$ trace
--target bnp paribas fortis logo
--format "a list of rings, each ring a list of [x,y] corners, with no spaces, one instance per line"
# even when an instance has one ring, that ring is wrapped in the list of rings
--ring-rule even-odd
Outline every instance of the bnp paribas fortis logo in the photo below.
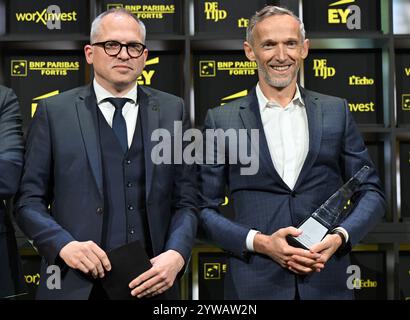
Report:
[[[32,99],[31,108],[31,117],[33,117],[37,109],[38,103],[39,100],[51,97],[59,94],[60,93],[59,90],[54,90],[56,91],[49,92],[40,96],[36,97]]]
[[[336,74],[336,70],[334,67],[330,66],[327,65],[327,59],[314,59],[313,62],[314,77],[320,77],[324,79],[327,79],[328,77],[332,77]]]
[[[204,279],[207,280],[217,280],[221,279],[223,273],[226,273],[227,269],[227,264],[223,263],[223,264],[216,262],[212,263],[204,263]]]
[[[24,77],[28,76],[28,71],[35,72],[39,72],[41,76],[67,76],[69,72],[75,72],[79,71],[80,65],[80,61],[47,61],[11,60],[11,76],[16,77]]]
[[[26,77],[27,75],[27,60],[11,60],[11,76],[16,77]]]
[[[138,77],[137,82],[140,85],[146,85],[148,86],[152,84],[152,79],[155,73],[155,70],[145,70],[145,69],[141,72],[143,73]],[[153,65],[159,64],[160,61],[159,57],[155,57],[146,61],[145,67],[146,68]]]
[[[410,111],[410,94],[402,94],[402,110],[406,111]]]
[[[16,12],[15,15],[16,21],[19,23],[27,23],[42,24],[49,29],[61,29],[61,22],[77,22],[77,11],[66,12],[62,12],[59,6],[55,5],[51,5],[41,10],[30,12]]]
[[[215,22],[226,19],[228,14],[226,10],[220,8],[218,2],[214,1],[215,2],[204,2],[204,7],[205,19],[208,20]]]
[[[226,61],[204,60],[200,60],[199,63],[199,77],[215,77],[217,72],[217,71],[226,72],[231,76],[252,76],[256,74],[257,68],[257,63],[254,61]]]
[[[163,19],[165,14],[175,14],[175,5],[172,4],[168,5],[147,5],[149,4],[141,5],[134,5],[122,4],[112,3],[107,5],[107,10],[114,8],[123,8],[127,10],[141,19]]]

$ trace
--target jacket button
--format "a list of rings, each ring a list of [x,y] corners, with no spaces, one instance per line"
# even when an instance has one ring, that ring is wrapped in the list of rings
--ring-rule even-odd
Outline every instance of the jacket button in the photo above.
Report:
[[[98,214],[102,214],[103,212],[103,208],[99,207],[98,207],[96,211]]]
[[[134,210],[134,209],[133,205],[128,205],[128,209],[130,210]]]
[[[132,183],[130,182],[128,182],[127,185],[128,188],[132,187]]]
[[[126,160],[126,164],[131,164],[131,160]]]

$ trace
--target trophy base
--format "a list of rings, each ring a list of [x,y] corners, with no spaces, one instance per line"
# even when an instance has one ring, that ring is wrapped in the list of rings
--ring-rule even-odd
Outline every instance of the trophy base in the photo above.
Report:
[[[290,235],[286,236],[287,242],[292,246],[302,248],[308,250],[315,244],[320,242],[328,232],[328,228],[324,226],[318,221],[311,216],[300,225],[298,227],[298,229],[302,230],[302,234],[297,237],[290,236]]]

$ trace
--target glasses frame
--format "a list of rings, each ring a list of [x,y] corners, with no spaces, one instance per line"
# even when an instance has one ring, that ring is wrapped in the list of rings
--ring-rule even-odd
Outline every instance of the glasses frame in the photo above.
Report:
[[[106,41],[93,43],[92,46],[102,46],[104,50],[105,53],[109,56],[114,57],[121,53],[123,47],[125,47],[128,55],[132,58],[139,58],[144,52],[147,47],[146,46],[146,45],[139,42],[126,43],[126,44],[121,43],[115,40],[108,40]],[[118,52],[115,54],[110,54],[107,52],[106,45],[106,44],[110,42],[113,42],[118,44],[120,46]],[[142,48],[141,53],[137,56],[135,56],[131,55],[128,49],[130,45],[135,45],[137,44],[142,46]]]

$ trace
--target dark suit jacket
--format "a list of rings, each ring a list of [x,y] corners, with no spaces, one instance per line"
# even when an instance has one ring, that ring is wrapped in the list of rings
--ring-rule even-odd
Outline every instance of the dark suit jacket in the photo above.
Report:
[[[296,282],[302,299],[345,299],[352,298],[352,291],[347,289],[347,279],[346,268],[350,263],[348,255],[334,256],[329,260],[322,272],[306,276],[297,276],[283,268],[266,256],[251,254],[248,260],[244,254],[246,237],[251,227],[266,234],[271,234],[284,227],[296,226],[306,218],[355,173],[364,165],[370,166],[372,171],[363,187],[366,190],[354,210],[340,225],[348,231],[351,244],[355,244],[369,232],[385,212],[385,203],[379,180],[361,136],[348,109],[347,101],[338,98],[324,95],[300,88],[306,107],[309,132],[309,151],[294,189],[290,190],[277,173],[272,162],[262,125],[255,89],[246,97],[209,111],[205,123],[205,128],[240,129],[259,129],[259,169],[256,175],[240,176],[240,165],[200,165],[200,182],[202,198],[200,220],[200,229],[207,239],[233,254],[230,259],[225,283],[226,297],[232,299],[293,299],[295,295]],[[218,205],[224,200],[226,183],[228,184],[235,213],[233,221],[228,220],[218,212]]]
[[[21,293],[24,287],[20,261],[17,249],[14,231],[9,214],[7,212],[6,203],[14,194],[17,190],[20,178],[23,162],[23,154],[24,150],[23,143],[22,122],[17,97],[11,89],[0,86],[0,258],[0,298],[3,297]]]
[[[103,181],[100,144],[98,139],[97,116],[97,105],[92,87],[87,86],[68,91],[57,96],[47,99],[40,103],[28,135],[26,161],[17,203],[17,220],[23,231],[31,238],[43,257],[40,286],[37,297],[41,299],[87,299],[92,286],[91,282],[81,272],[70,269],[62,274],[61,290],[48,290],[46,286],[46,267],[57,262],[60,249],[72,240],[85,241],[91,240],[100,245],[104,210]],[[183,129],[187,128],[189,122],[181,99],[166,93],[146,87],[138,86],[139,110],[143,127],[146,175],[146,208],[154,256],[168,249],[178,250],[188,262],[195,236],[197,223],[195,182],[191,171],[195,168],[182,165],[154,165],[151,159],[151,150],[159,142],[151,141],[151,133],[158,128],[163,128],[173,133],[174,121],[183,121]]]

